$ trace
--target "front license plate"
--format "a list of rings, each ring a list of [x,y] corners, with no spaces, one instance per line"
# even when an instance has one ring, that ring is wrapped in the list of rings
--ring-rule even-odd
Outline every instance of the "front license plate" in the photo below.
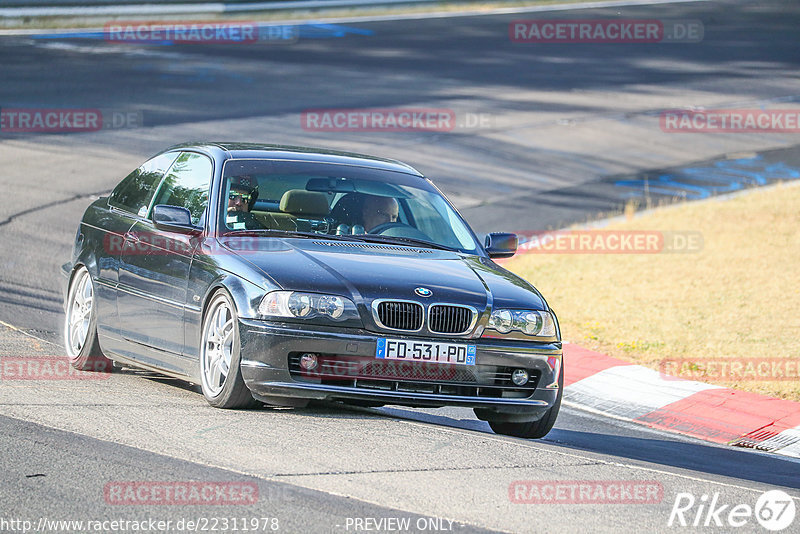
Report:
[[[377,340],[376,358],[409,361],[427,362],[448,364],[475,365],[476,355],[476,346],[474,345],[434,342],[402,340],[398,339],[381,338]]]

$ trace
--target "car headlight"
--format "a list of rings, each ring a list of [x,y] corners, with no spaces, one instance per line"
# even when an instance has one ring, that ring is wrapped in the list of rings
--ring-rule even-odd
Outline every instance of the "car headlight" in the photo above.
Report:
[[[493,329],[502,334],[506,334],[514,330],[516,330],[530,336],[545,337],[552,337],[556,336],[556,326],[552,314],[546,311],[538,310],[525,310],[497,309],[492,311],[487,327],[489,329]]]
[[[304,319],[325,318],[338,322],[350,319],[358,319],[359,315],[355,306],[351,300],[340,296],[288,291],[274,291],[265,295],[258,307],[258,314],[267,317],[278,317]]]

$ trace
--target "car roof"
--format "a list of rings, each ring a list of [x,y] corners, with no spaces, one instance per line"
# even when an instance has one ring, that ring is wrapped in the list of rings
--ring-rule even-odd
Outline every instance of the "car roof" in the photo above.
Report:
[[[320,148],[271,144],[231,142],[196,142],[177,145],[171,147],[164,152],[179,149],[195,149],[210,153],[216,153],[223,152],[225,159],[267,159],[291,161],[299,161],[353,165],[413,174],[422,177],[421,173],[409,165],[395,160],[356,153]]]

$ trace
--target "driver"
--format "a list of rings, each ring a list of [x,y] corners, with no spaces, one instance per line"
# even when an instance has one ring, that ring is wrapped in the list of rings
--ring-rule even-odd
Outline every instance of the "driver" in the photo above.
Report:
[[[399,206],[396,198],[371,195],[365,198],[362,211],[362,219],[364,222],[364,227],[368,233],[380,225],[388,223],[397,222],[399,213]]]
[[[251,209],[258,197],[258,185],[256,180],[247,175],[230,178],[230,185],[226,221],[227,226],[232,229],[260,229],[264,227],[250,212]]]

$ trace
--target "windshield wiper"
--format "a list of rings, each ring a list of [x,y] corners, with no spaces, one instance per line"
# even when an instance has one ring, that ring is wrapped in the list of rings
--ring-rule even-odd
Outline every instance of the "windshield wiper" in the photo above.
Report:
[[[367,242],[376,242],[392,244],[402,243],[416,245],[424,247],[450,251],[459,252],[461,251],[455,248],[420,239],[406,237],[392,236],[387,236],[376,234],[360,234],[356,236]]]
[[[269,236],[280,237],[296,237],[312,239],[323,239],[353,241],[386,243],[389,244],[407,244],[449,251],[460,252],[459,249],[420,239],[406,237],[392,236],[387,236],[376,234],[348,234],[336,235],[321,233],[267,229],[242,229],[225,232],[224,236],[238,235],[250,233],[264,234]]]
[[[299,238],[320,239],[360,240],[360,236],[352,235],[335,235],[320,233],[271,229],[240,229],[226,232],[222,237],[232,236],[253,233],[262,234],[271,237],[295,237]]]

